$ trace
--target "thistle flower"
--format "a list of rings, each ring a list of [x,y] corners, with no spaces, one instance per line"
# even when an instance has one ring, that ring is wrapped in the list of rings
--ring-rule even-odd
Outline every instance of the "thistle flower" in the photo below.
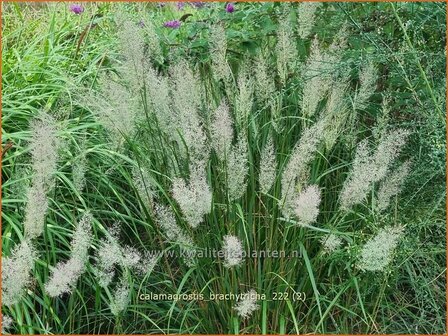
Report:
[[[247,182],[246,178],[248,173],[248,146],[246,138],[244,133],[239,136],[238,142],[233,147],[228,158],[226,168],[228,195],[231,202],[243,196],[247,186]]]
[[[267,194],[271,188],[275,181],[276,177],[276,171],[277,165],[274,145],[272,135],[270,135],[263,149],[261,154],[260,165],[260,171],[259,180],[260,188],[261,192]]]
[[[13,320],[10,316],[2,315],[1,318],[1,325],[2,323],[1,331],[2,329],[1,334],[3,335],[8,334],[7,330],[11,328],[14,321]]]
[[[278,74],[282,83],[285,83],[289,72],[295,65],[296,60],[298,59],[296,46],[294,42],[293,31],[292,26],[290,20],[290,14],[291,8],[289,5],[285,5],[282,17],[280,20],[279,25],[277,36],[278,39],[276,48],[277,56],[277,68]]]
[[[259,305],[257,303],[258,299],[258,295],[256,291],[252,288],[251,290],[244,294],[242,299],[239,300],[233,308],[237,311],[238,315],[244,319],[249,318],[253,313],[254,312],[259,309]]]
[[[190,171],[190,178],[188,182],[180,178],[175,178],[173,181],[173,191],[172,191],[174,199],[178,202],[183,213],[188,223],[192,228],[196,228],[203,220],[203,216],[211,212],[212,194],[210,188],[207,183],[206,178],[205,163],[196,163]]]
[[[225,235],[222,250],[224,254],[224,267],[228,268],[232,268],[240,265],[244,262],[243,257],[244,250],[242,244],[240,240],[237,236],[229,235]]]
[[[300,189],[305,186],[308,173],[308,165],[313,159],[318,145],[322,138],[323,134],[324,121],[320,119],[317,123],[304,131],[299,141],[294,148],[290,158],[283,172],[281,182],[282,204],[282,213],[288,218],[294,214],[295,202],[294,196],[298,187]]]
[[[340,238],[336,235],[332,233],[328,234],[321,238],[321,243],[323,247],[324,252],[329,254],[334,252],[339,249],[342,244],[342,239]]]
[[[59,296],[65,293],[70,293],[80,276],[84,273],[86,264],[88,257],[88,250],[90,246],[92,238],[91,225],[93,219],[90,213],[86,213],[79,222],[71,243],[71,258],[66,262],[61,262],[57,264],[50,277],[49,281],[45,284],[45,289],[50,296],[53,297]]]
[[[226,12],[229,13],[233,13],[235,9],[235,7],[233,3],[227,3],[225,7]]]
[[[314,25],[315,17],[315,11],[323,4],[316,2],[300,2],[298,8],[298,32],[299,36],[303,39],[307,38],[309,36]]]
[[[392,260],[393,253],[404,233],[404,228],[401,226],[395,226],[393,227],[387,227],[382,229],[363,246],[360,255],[360,259],[357,266],[360,270],[375,271],[383,271]]]
[[[80,4],[70,4],[69,8],[72,13],[73,11],[73,13],[78,15],[84,12],[84,7]]]
[[[173,21],[168,21],[163,24],[164,27],[177,29],[178,28],[181,26],[181,22],[178,20],[171,20]]]
[[[2,304],[9,306],[13,305],[19,302],[23,295],[25,289],[30,283],[31,272],[34,265],[35,252],[29,240],[24,240],[14,248],[9,257],[2,257]]]
[[[123,277],[119,285],[116,289],[113,295],[113,297],[109,305],[112,314],[116,316],[120,315],[121,313],[127,309],[130,299],[130,290],[129,286],[125,277]]]
[[[211,140],[212,146],[215,152],[221,161],[225,161],[226,158],[229,154],[232,146],[233,134],[233,124],[229,109],[227,102],[223,99],[214,114],[214,119],[211,125]]]
[[[308,225],[314,223],[317,219],[319,212],[319,205],[321,201],[321,193],[317,185],[311,185],[304,189],[299,195],[296,200],[295,213],[299,220],[299,225]]]
[[[376,209],[379,212],[386,210],[389,205],[391,198],[396,195],[400,193],[401,186],[404,182],[410,171],[411,165],[411,161],[406,161],[396,170],[388,176],[383,180],[380,186],[377,194]]]

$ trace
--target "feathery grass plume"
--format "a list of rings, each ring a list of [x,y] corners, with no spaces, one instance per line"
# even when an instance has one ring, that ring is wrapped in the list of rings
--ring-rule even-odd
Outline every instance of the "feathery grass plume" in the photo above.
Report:
[[[374,182],[378,182],[386,176],[389,170],[390,166],[396,158],[400,155],[402,148],[406,143],[408,137],[410,133],[406,130],[402,129],[396,129],[385,133],[382,137],[374,154],[375,169],[372,175]]]
[[[409,174],[411,167],[411,161],[407,161],[383,180],[381,184],[377,193],[376,209],[378,212],[382,212],[387,209],[390,203],[391,198],[399,194],[402,185]]]
[[[392,260],[393,254],[398,244],[404,233],[404,228],[399,225],[398,226],[388,227],[382,229],[363,246],[360,254],[360,258],[357,265],[361,270],[370,271],[383,271]]]
[[[385,177],[392,162],[399,156],[401,149],[405,143],[408,135],[407,131],[401,129],[397,129],[384,134],[376,150],[373,155],[369,149],[367,141],[362,141],[358,146],[353,163],[353,167],[351,172],[344,184],[340,196],[341,208],[346,210],[357,204],[361,203],[365,198],[372,184],[379,181]]]
[[[321,193],[317,185],[312,185],[305,188],[298,196],[295,202],[295,215],[297,216],[299,225],[308,225],[314,223],[317,219],[319,212],[319,207],[321,200]]]
[[[242,243],[240,239],[236,236],[230,235],[225,235],[224,238],[222,250],[224,254],[224,261],[223,265],[227,268],[232,268],[240,265],[244,262],[243,257],[244,252]]]
[[[120,71],[121,74],[131,86],[131,89],[137,92],[144,86],[145,62],[146,59],[144,49],[145,43],[142,29],[123,13],[117,13],[119,22],[122,27],[118,31],[119,43],[121,54],[124,58],[124,62]]]
[[[226,59],[227,47],[227,41],[224,26],[221,24],[213,24],[210,29],[210,52],[211,60],[212,72],[216,80],[218,81],[222,79],[224,82],[228,82],[232,75],[231,70],[228,64]]]
[[[291,4],[284,5],[284,6],[282,15],[279,22],[277,37],[276,54],[277,52],[277,70],[280,80],[284,85],[288,76],[289,70],[293,69],[298,58],[294,35],[293,27],[290,19],[291,9]]]
[[[148,53],[151,58],[157,62],[161,64],[164,62],[163,52],[161,47],[160,44],[159,38],[157,34],[156,29],[152,20],[146,20],[143,29],[145,34],[147,38],[146,39],[148,47]]]
[[[321,243],[323,247],[324,252],[329,254],[334,252],[339,249],[342,244],[342,239],[340,238],[336,235],[332,233],[328,234],[321,238]]]
[[[281,184],[282,202],[282,213],[288,218],[294,215],[295,201],[295,193],[300,190],[305,186],[308,175],[308,167],[310,163],[314,158],[315,153],[323,135],[324,120],[320,120],[309,128],[304,131],[299,141],[294,148],[290,158],[282,174]]]
[[[243,132],[239,137],[237,143],[233,146],[228,158],[226,168],[228,196],[231,202],[243,196],[246,190],[247,184],[247,177],[249,168],[248,165],[248,145],[246,136]]]
[[[211,141],[212,147],[217,155],[221,161],[225,161],[226,158],[229,154],[232,146],[233,136],[233,123],[227,102],[223,99],[214,114],[214,119],[212,122],[210,131],[211,135]]]
[[[240,317],[244,319],[249,318],[255,311],[259,309],[259,305],[257,303],[258,299],[258,295],[256,291],[252,289],[247,292],[243,294],[242,298],[235,304],[234,308],[237,312]]]
[[[157,262],[157,257],[153,255],[151,251],[145,251],[141,259],[140,263],[137,264],[135,268],[139,273],[141,275],[147,275],[151,273],[155,267]]]
[[[375,126],[373,128],[372,133],[374,137],[375,141],[380,141],[381,138],[385,133],[390,120],[390,98],[387,94],[383,96],[382,104],[381,113],[378,114],[377,117]]]
[[[47,191],[41,181],[34,181],[32,186],[28,189],[27,196],[27,202],[25,208],[25,212],[24,225],[25,235],[30,238],[34,238],[38,237],[43,233],[45,225],[45,219],[49,206],[47,195],[46,193]]]
[[[130,290],[128,282],[125,276],[123,276],[113,295],[113,297],[109,305],[110,310],[113,315],[118,316],[127,309],[130,299]]]
[[[184,261],[187,265],[191,267],[195,264],[194,255],[195,255],[196,247],[193,241],[178,225],[174,214],[172,210],[168,207],[158,204],[155,207],[156,220],[159,225],[165,233],[168,241],[178,244],[184,257]]]
[[[7,330],[12,328],[13,320],[10,316],[3,315],[2,314],[1,319],[2,326],[1,331],[2,329],[1,334],[8,334],[8,332]]]
[[[334,83],[331,89],[327,102],[323,117],[325,119],[324,136],[325,144],[328,151],[333,147],[341,133],[344,131],[346,123],[350,113],[348,107],[348,103],[345,96],[348,86],[347,82],[342,80]]]
[[[34,119],[31,123],[31,134],[30,145],[32,160],[32,164],[34,172],[33,180],[36,183],[41,183],[45,191],[47,193],[54,183],[54,175],[57,170],[58,150],[60,142],[57,136],[57,129],[56,122],[53,117],[44,112],[40,112],[37,118]]]
[[[10,257],[2,257],[2,304],[9,306],[13,305],[19,302],[21,299],[27,286],[29,285],[31,277],[31,272],[34,265],[35,253],[34,249],[29,240],[24,240],[12,250]]]
[[[377,68],[373,62],[368,62],[361,70],[359,77],[360,85],[355,97],[353,105],[355,109],[364,109],[369,98],[374,92],[376,88],[376,84],[378,77],[378,72]]]
[[[203,220],[204,215],[210,213],[212,202],[212,194],[206,179],[206,170],[204,162],[199,162],[194,164],[190,171],[190,177],[188,182],[181,178],[177,178],[173,179],[173,189],[172,191],[173,197],[178,203],[188,223],[192,228],[196,228]]]
[[[75,285],[80,276],[84,273],[86,264],[88,257],[88,250],[90,246],[92,238],[92,221],[93,219],[90,213],[86,213],[79,222],[71,243],[71,258],[66,262],[61,262],[57,264],[51,275],[49,280],[45,285],[46,292],[52,297],[60,296],[65,293],[70,293]]]
[[[153,185],[154,183],[152,178],[147,169],[134,167],[133,172],[133,182],[139,196],[143,203],[146,208],[153,209],[154,203],[155,191]]]
[[[95,93],[86,92],[83,96],[81,103],[87,106],[96,117],[99,122],[108,132],[110,138],[114,146],[118,146],[124,141],[123,137],[131,137],[134,133],[138,111],[136,98],[132,96],[128,89],[123,85],[115,81],[110,77],[106,75],[101,75],[98,80],[99,84],[99,91]]]
[[[198,112],[201,102],[199,81],[193,71],[185,60],[180,60],[170,69],[171,73],[171,93],[175,115],[173,120],[187,147],[190,158],[194,162],[206,159],[210,153],[206,143],[206,136]],[[184,147],[183,143],[178,146]]]
[[[262,50],[260,50],[256,59],[253,71],[255,75],[255,89],[256,87],[255,93],[261,101],[267,101],[271,99],[275,91],[275,83],[273,79],[274,78],[269,69],[266,58],[263,54]]]
[[[301,2],[298,6],[298,33],[301,38],[305,39],[309,36],[314,25],[316,11],[322,4],[318,2]]]
[[[259,177],[260,191],[263,193],[267,194],[271,188],[274,183],[276,178],[277,168],[275,149],[272,135],[270,135],[262,151],[260,161],[260,173]]]
[[[252,109],[253,103],[253,83],[248,71],[248,67],[247,62],[244,62],[239,72],[237,81],[238,87],[238,93],[236,101],[235,113],[236,125],[239,132],[246,132],[248,126],[250,113]]]
[[[310,117],[314,115],[317,109],[319,103],[324,97],[330,85],[330,81],[328,77],[328,73],[323,72],[322,68],[325,61],[325,58],[320,47],[317,37],[312,40],[310,50],[310,54],[307,60],[303,71],[304,83],[302,95],[302,114],[306,117]]]
[[[87,171],[86,145],[85,142],[86,142],[85,137],[81,143],[81,148],[79,156],[74,160],[72,168],[72,177],[75,188],[81,194],[86,185],[86,180],[85,175]]]

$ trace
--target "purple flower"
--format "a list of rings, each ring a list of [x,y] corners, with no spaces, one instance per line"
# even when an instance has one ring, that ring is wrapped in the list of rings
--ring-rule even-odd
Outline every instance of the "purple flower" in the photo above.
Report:
[[[205,6],[205,2],[203,1],[194,1],[189,3],[191,4],[191,5],[196,8],[201,8]]]
[[[70,11],[71,11],[76,14],[78,15],[82,13],[83,11],[84,13],[84,7],[80,4],[71,4],[69,7]]]
[[[235,9],[234,4],[232,3],[227,3],[225,8],[226,12],[231,13],[233,13]]]
[[[169,28],[179,28],[181,24],[182,23],[178,20],[172,20],[174,21],[169,21],[165,22],[163,26]]]
[[[177,2],[177,8],[178,10],[182,10],[184,8],[185,4],[184,2]]]

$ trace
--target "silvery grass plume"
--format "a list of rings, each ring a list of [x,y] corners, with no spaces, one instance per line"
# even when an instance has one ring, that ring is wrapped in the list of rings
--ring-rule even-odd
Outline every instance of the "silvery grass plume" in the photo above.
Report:
[[[319,144],[322,138],[324,124],[324,120],[320,120],[309,128],[304,131],[299,141],[294,148],[290,158],[283,172],[281,182],[282,204],[282,213],[288,218],[294,215],[295,201],[295,195],[298,190],[300,191],[307,183],[309,166],[310,162],[313,160]]]
[[[52,297],[56,297],[71,292],[80,276],[85,272],[85,266],[88,259],[88,252],[92,239],[92,222],[93,218],[91,214],[87,212],[78,223],[78,224],[71,243],[71,258],[66,262],[59,262],[53,270],[49,280],[45,285],[46,292]]]
[[[12,328],[13,320],[10,316],[3,315],[2,314],[1,319],[2,326],[1,331],[2,329],[1,334],[9,334],[7,330]]]
[[[27,193],[27,202],[25,208],[24,228],[26,237],[33,238],[39,237],[43,233],[45,225],[45,219],[49,206],[47,195],[47,191],[42,182],[37,180],[33,182]]]
[[[364,109],[368,100],[375,90],[378,77],[377,72],[378,74],[378,70],[373,62],[369,62],[363,66],[360,72],[359,78],[360,82],[359,88],[357,92],[353,103],[355,109]]]
[[[12,306],[20,301],[26,288],[29,284],[31,279],[31,272],[34,265],[34,261],[36,256],[34,248],[29,240],[23,240],[20,244],[15,247],[9,257],[2,257],[2,304],[8,306]]]
[[[225,161],[230,152],[232,146],[233,136],[233,122],[230,113],[229,107],[224,98],[214,113],[214,117],[211,124],[210,134],[211,136],[211,145],[218,157],[221,161]]]
[[[199,81],[195,74],[188,64],[185,60],[180,60],[170,69],[171,73],[171,93],[174,110],[174,118],[175,124],[183,140],[179,145],[182,149],[184,146],[183,142],[186,144],[189,156],[192,162],[208,159],[209,151],[206,142],[206,137],[199,114],[199,111],[201,99]]]
[[[31,123],[31,134],[30,145],[32,160],[32,165],[34,173],[33,179],[34,183],[42,184],[43,189],[47,192],[51,189],[54,183],[54,175],[57,170],[58,150],[60,143],[57,134],[57,129],[56,120],[48,114],[42,111]]]
[[[345,130],[345,126],[349,116],[350,112],[347,101],[345,96],[347,91],[348,85],[346,81],[342,80],[341,81],[333,83],[327,102],[326,107],[323,113],[323,118],[325,119],[324,136],[325,145],[328,151],[333,147],[340,135]]]
[[[118,316],[127,309],[130,299],[130,290],[128,282],[125,276],[123,276],[113,295],[113,297],[109,305],[111,312],[114,316]]]
[[[231,235],[225,235],[224,238],[222,249],[224,256],[224,261],[223,265],[227,268],[232,268],[240,265],[244,262],[243,257],[244,253],[243,246],[241,240],[237,236]]]
[[[386,267],[392,260],[393,254],[398,244],[404,233],[404,228],[399,225],[392,227],[387,227],[380,230],[376,235],[366,242],[361,251],[359,261],[356,267],[366,271],[384,271]]]
[[[241,70],[239,71],[237,83],[238,85],[238,92],[236,102],[235,113],[236,125],[239,132],[246,132],[248,128],[249,118],[252,109],[253,103],[253,92],[254,88],[252,80],[249,74],[249,69],[247,61],[241,66]]]
[[[302,39],[306,39],[310,34],[314,25],[315,20],[315,16],[317,9],[323,4],[318,2],[301,2],[298,6],[298,34]]]
[[[89,108],[103,127],[107,130],[110,138],[114,146],[120,146],[123,142],[125,137],[130,137],[134,134],[136,122],[138,117],[138,104],[136,99],[125,86],[117,82],[106,75],[99,77],[99,91],[95,93],[86,92],[83,96],[81,103]]]
[[[224,26],[221,24],[213,24],[210,29],[210,53],[212,69],[212,73],[217,81],[224,80],[224,82],[228,82],[231,78],[232,74],[229,66],[226,59],[227,47],[227,41]]]
[[[372,133],[375,140],[376,141],[380,141],[381,137],[381,136],[385,134],[390,121],[390,96],[386,95],[383,96],[381,111],[377,116],[376,122],[373,128]]]
[[[154,205],[155,192],[154,181],[150,174],[146,169],[134,167],[133,172],[133,179],[134,185],[141,200],[146,208],[153,209]]]
[[[376,151],[372,154],[369,148],[366,140],[361,142],[358,146],[353,163],[353,167],[343,186],[340,196],[341,208],[347,210],[353,206],[360,203],[365,199],[372,184],[378,182],[384,178],[388,172],[391,164],[399,155],[405,143],[409,133],[401,129],[397,129],[384,134],[377,147]]]
[[[173,211],[168,207],[159,204],[155,206],[156,221],[165,233],[168,241],[174,243],[178,244],[184,257],[184,261],[188,267],[195,265],[195,261],[194,257],[196,249],[197,249],[193,241],[190,236],[183,231],[178,225]]]
[[[377,212],[382,212],[386,210],[390,203],[391,198],[399,194],[401,190],[401,187],[410,172],[411,166],[411,161],[407,161],[398,168],[393,172],[386,177],[382,182],[377,193],[376,208]]]
[[[251,289],[243,295],[243,297],[235,304],[234,309],[237,311],[238,315],[244,319],[249,318],[255,311],[259,309],[259,305],[257,303],[258,299],[258,295],[256,291],[253,289]]]
[[[145,70],[145,61],[146,59],[144,50],[145,44],[142,29],[123,13],[119,13],[118,16],[119,23],[122,27],[118,31],[119,43],[121,54],[124,58],[123,64],[120,70],[120,73],[130,85],[131,89],[136,93],[143,88]]]
[[[260,173],[259,177],[260,191],[263,193],[267,194],[272,187],[274,183],[276,178],[277,168],[277,164],[274,144],[272,135],[270,135],[261,153],[260,164]]]
[[[317,36],[312,42],[310,49],[310,54],[307,60],[303,71],[304,83],[302,95],[302,114],[307,117],[313,116],[316,112],[319,103],[324,97],[330,85],[330,80],[327,73],[323,72],[322,68],[324,67],[325,58],[320,48]]]
[[[268,66],[266,57],[264,56],[262,51],[260,50],[254,65],[253,72],[255,75],[255,93],[261,101],[267,101],[273,98],[273,94],[275,93],[275,86],[274,77],[270,70]]]
[[[324,252],[330,254],[334,252],[340,248],[342,244],[342,239],[340,238],[336,235],[332,233],[330,233],[321,238],[320,242],[321,242],[323,249]]]
[[[81,143],[79,156],[75,158],[72,167],[72,174],[73,184],[75,188],[78,193],[82,193],[86,185],[86,177],[85,177],[87,170],[87,165],[86,150],[85,139],[83,139]]]
[[[226,173],[228,194],[229,200],[233,201],[243,196],[246,190],[247,186],[247,177],[249,168],[248,165],[248,145],[246,136],[243,132],[239,137],[237,143],[233,146],[227,161]]]
[[[321,200],[321,193],[317,185],[312,185],[305,188],[298,196],[295,202],[295,214],[298,219],[298,224],[304,226],[309,225],[315,222],[319,214],[319,207]]]
[[[144,32],[146,36],[147,46],[148,46],[147,50],[148,56],[157,62],[161,64],[164,62],[163,52],[160,43],[158,35],[156,29],[152,20],[145,20],[143,27],[140,27]],[[142,15],[145,15],[144,9],[143,11]]]
[[[278,75],[283,85],[286,81],[290,70],[294,68],[296,64],[298,58],[293,29],[290,18],[291,10],[291,5],[289,4],[284,6],[282,16],[279,22],[279,26],[277,36],[277,43],[276,47],[277,59],[277,69]]]
[[[212,193],[206,179],[206,166],[205,162],[200,162],[193,164],[190,170],[190,177],[188,181],[181,178],[177,178],[173,179],[173,187],[172,191],[173,197],[178,203],[187,222],[192,228],[196,228],[203,220],[204,215],[210,213],[212,205]]]
[[[106,238],[101,239],[96,255],[96,263],[93,269],[95,275],[97,276],[99,285],[104,288],[108,286],[112,281],[116,273],[116,268],[119,267],[135,271],[139,274],[144,274],[152,271],[156,261],[156,259],[149,254],[142,255],[137,249],[129,246],[121,246],[119,242],[119,225],[117,222],[107,233]]]

